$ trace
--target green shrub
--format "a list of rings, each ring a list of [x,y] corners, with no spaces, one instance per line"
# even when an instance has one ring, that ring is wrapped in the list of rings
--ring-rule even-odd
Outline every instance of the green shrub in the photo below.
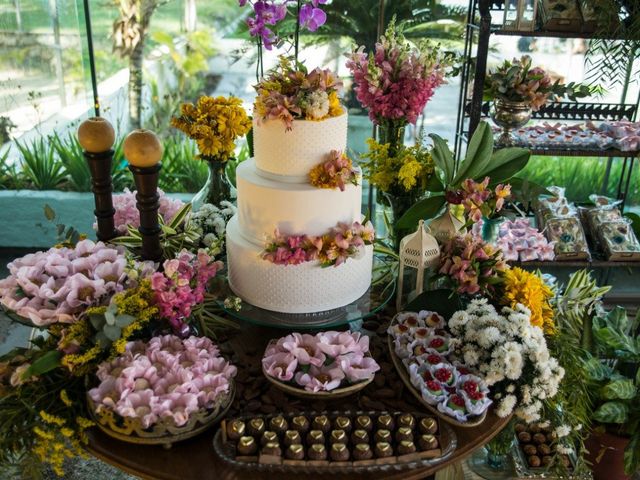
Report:
[[[57,160],[54,148],[45,138],[38,138],[29,143],[22,143],[15,141],[16,146],[20,152],[22,157],[22,172],[28,184],[28,186],[36,190],[52,190],[59,189],[66,182],[66,174],[64,165]]]

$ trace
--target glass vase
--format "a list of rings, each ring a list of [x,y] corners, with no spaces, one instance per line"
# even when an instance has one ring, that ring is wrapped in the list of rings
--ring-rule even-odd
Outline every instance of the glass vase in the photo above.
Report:
[[[218,206],[224,200],[231,200],[233,188],[226,174],[226,168],[227,162],[217,160],[203,157],[202,160],[207,162],[208,168],[208,177],[206,183],[198,193],[196,193],[192,200],[192,205],[193,211],[197,211],[203,204],[212,204]]]
[[[399,250],[400,240],[410,232],[406,229],[398,229],[396,226],[397,221],[405,214],[407,210],[417,202],[419,196],[415,195],[400,196],[382,192],[391,213],[389,221],[391,228],[389,235],[392,239],[394,248],[397,252]]]
[[[499,237],[499,233],[500,227],[504,221],[504,217],[500,217],[492,219],[483,217],[482,222],[483,220],[481,232],[482,240],[488,243],[495,243]]]
[[[390,156],[395,156],[400,146],[404,144],[405,128],[405,124],[397,121],[390,120],[382,122],[379,126],[379,142],[382,144],[390,144],[389,153]]]
[[[504,429],[482,448],[477,450],[473,455],[470,462],[471,470],[482,478],[493,480],[505,479],[512,478],[514,473],[513,464],[510,453],[513,446],[514,436],[513,423],[509,423]]]

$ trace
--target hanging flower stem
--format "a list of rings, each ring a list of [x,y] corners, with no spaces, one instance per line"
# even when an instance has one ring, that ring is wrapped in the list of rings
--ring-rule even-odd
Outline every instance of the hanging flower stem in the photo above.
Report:
[[[296,63],[298,62],[299,46],[300,23],[301,0],[297,0],[297,4],[296,17],[297,18],[296,25],[294,43],[294,47],[295,59]]]

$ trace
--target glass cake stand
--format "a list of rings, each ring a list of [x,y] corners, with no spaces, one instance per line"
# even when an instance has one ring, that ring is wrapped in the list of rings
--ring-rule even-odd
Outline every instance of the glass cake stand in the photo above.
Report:
[[[388,281],[371,285],[368,291],[358,299],[351,303],[342,307],[327,311],[304,314],[296,314],[276,312],[268,310],[255,306],[243,301],[239,311],[225,307],[222,300],[229,295],[234,295],[226,280],[224,284],[225,294],[220,296],[219,306],[229,315],[237,319],[256,325],[267,327],[289,329],[295,328],[297,330],[326,328],[344,325],[349,325],[351,329],[359,329],[364,319],[377,313],[394,297],[395,289],[395,277]],[[376,257],[375,262],[383,262],[385,261]]]

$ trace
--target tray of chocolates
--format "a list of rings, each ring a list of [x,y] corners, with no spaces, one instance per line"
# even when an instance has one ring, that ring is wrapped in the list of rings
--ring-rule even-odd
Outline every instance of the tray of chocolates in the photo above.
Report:
[[[432,466],[450,457],[456,448],[457,442],[454,431],[435,417],[421,413],[393,412],[348,412],[313,412],[302,414],[279,414],[259,416],[248,416],[224,420],[214,438],[214,450],[223,460],[239,468],[267,471],[295,473],[348,473],[378,471],[397,471]]]
[[[558,453],[556,438],[553,427],[549,425],[535,424],[526,425],[518,422],[515,427],[515,431],[517,442],[517,455],[514,455],[516,468],[519,478],[546,478],[545,473],[551,471],[555,461],[560,462],[565,466],[568,474],[572,472],[575,464],[574,460],[570,455]]]

